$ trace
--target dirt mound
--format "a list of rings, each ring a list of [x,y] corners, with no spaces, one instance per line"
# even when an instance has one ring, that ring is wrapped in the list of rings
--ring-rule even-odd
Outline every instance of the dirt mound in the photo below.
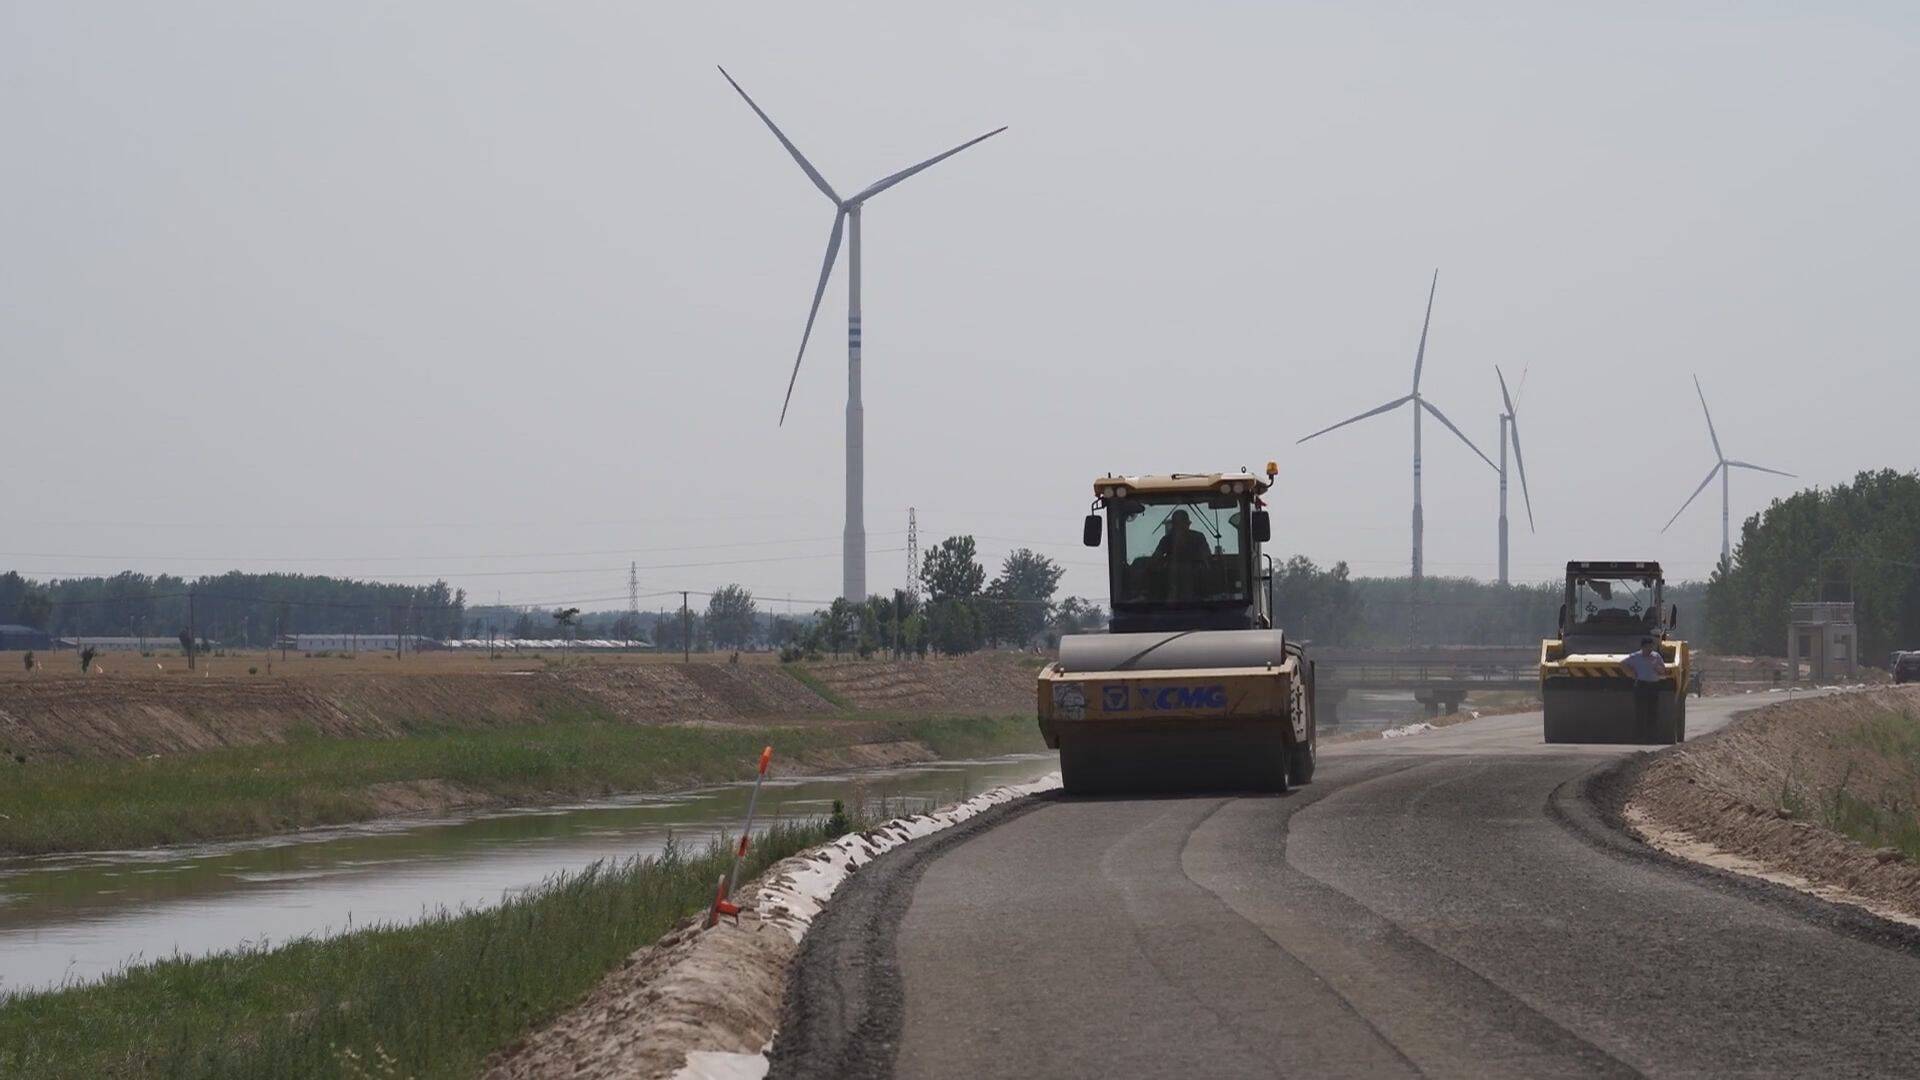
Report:
[[[570,689],[579,691],[612,715],[627,721],[655,723],[695,721],[720,722],[771,719],[803,719],[836,712],[832,704],[783,669],[769,665],[702,664],[623,667],[584,665],[568,669],[562,679]]]
[[[1903,828],[1920,831],[1920,687],[1877,689],[1782,702],[1745,715],[1718,732],[1657,755],[1646,767],[1626,806],[1626,818],[1650,843],[1690,857],[1731,855],[1730,867],[1765,873],[1909,916],[1920,916],[1920,864],[1893,846],[1873,847],[1848,837],[1841,829],[1869,835]]]
[[[0,748],[39,759],[128,758],[188,753],[304,738],[390,738],[429,729],[502,727],[594,718],[637,724],[800,723],[873,719],[862,714],[1017,715],[1032,711],[1034,658],[1015,654],[986,654],[951,660],[825,663],[794,668],[766,663],[624,664],[573,663],[542,671],[307,675],[295,679],[271,676],[81,677],[0,680]]]
[[[383,738],[431,726],[487,727],[538,721],[550,709],[568,704],[584,706],[584,698],[555,680],[536,675],[383,676],[349,675],[297,681],[258,678],[96,679],[6,683],[0,687],[0,744],[36,757],[144,757],[286,741],[299,737]]]
[[[857,710],[905,713],[1019,715],[1029,713],[1035,708],[1036,673],[1044,659],[1034,654],[991,652],[952,658],[933,658],[901,662],[852,661],[808,664],[805,669],[831,696]]]

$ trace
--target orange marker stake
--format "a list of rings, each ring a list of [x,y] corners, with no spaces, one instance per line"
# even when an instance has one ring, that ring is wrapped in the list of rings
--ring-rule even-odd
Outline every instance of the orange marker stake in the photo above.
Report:
[[[758,761],[758,769],[749,802],[745,824],[739,838],[731,871],[720,883],[714,905],[710,910],[708,927],[716,925],[721,914],[737,916],[740,909],[729,900],[737,881],[737,875],[748,848],[759,792],[769,768],[773,750],[771,745],[764,747]]]

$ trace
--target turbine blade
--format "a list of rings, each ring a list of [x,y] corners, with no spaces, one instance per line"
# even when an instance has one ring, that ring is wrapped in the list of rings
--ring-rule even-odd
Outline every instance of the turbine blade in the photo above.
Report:
[[[786,393],[780,416],[780,425],[783,425],[805,349],[821,303],[822,297],[836,259],[841,242],[846,214],[845,210],[837,210],[819,277]]]
[[[1661,530],[1664,534],[1685,510],[1711,482],[1724,466],[1723,463],[1717,462],[1702,482]]]
[[[1713,445],[1718,459],[1724,461],[1724,455],[1717,438],[1717,433],[1714,428],[1699,380],[1696,373],[1694,377],[1697,394],[1701,402],[1708,426]]]
[[[1729,467],[1736,467],[1788,477],[1798,478],[1794,474],[1741,461],[1729,460],[1724,463]]]
[[[1303,443],[1319,436],[1348,425],[1394,409],[1413,399],[1411,395],[1407,395],[1340,422],[1297,440],[1296,444]]]
[[[859,203],[934,165],[966,149],[1006,130],[1005,125],[913,166],[890,175],[876,182],[849,199],[849,203]]]
[[[1416,357],[1416,365],[1413,381],[1413,394],[1418,395],[1424,357],[1424,350],[1427,339],[1435,290],[1437,289],[1437,277],[1438,271],[1436,267],[1430,287],[1430,293]]]
[[[838,206],[841,200],[824,178],[768,116],[722,67],[720,72],[766,125],[819,189]]]
[[[1455,425],[1437,408],[1421,397],[1418,401],[1419,406],[1427,410],[1461,440],[1492,469],[1499,470],[1497,466]]]
[[[1517,426],[1517,416],[1515,407],[1504,380],[1504,375],[1496,364],[1496,374],[1499,381],[1508,419],[1508,428],[1511,439],[1529,521],[1530,532],[1536,531],[1530,503],[1530,498]]]

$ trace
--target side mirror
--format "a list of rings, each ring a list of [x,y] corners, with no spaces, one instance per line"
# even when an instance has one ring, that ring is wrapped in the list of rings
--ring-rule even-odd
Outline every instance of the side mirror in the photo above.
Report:
[[[1101,544],[1102,532],[1102,518],[1097,514],[1090,514],[1085,517],[1083,528],[1083,544],[1088,547],[1097,547]]]
[[[1566,632],[1567,622],[1567,606],[1564,602],[1559,608],[1558,621],[1559,632],[1560,636],[1564,637]]]
[[[1271,525],[1269,512],[1264,510],[1257,510],[1253,512],[1251,525],[1254,542],[1265,543],[1271,539]]]
[[[1675,604],[1671,606],[1669,624],[1669,629],[1677,629],[1679,624],[1678,615],[1678,606]]]

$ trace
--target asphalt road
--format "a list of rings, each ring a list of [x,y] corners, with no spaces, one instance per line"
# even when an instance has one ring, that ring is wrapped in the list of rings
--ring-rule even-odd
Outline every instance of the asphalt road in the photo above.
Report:
[[[1537,715],[1484,719],[1406,739],[1324,748],[1315,783],[1286,796],[1036,800],[926,851],[863,871],[807,941],[797,997],[774,1052],[775,1075],[896,1075],[901,1077],[1906,1076],[1920,1075],[1920,934],[1786,890],[1688,866],[1651,852],[1611,827],[1584,780],[1632,748],[1546,747]],[[1752,698],[1693,702],[1689,734],[1706,734]]]

